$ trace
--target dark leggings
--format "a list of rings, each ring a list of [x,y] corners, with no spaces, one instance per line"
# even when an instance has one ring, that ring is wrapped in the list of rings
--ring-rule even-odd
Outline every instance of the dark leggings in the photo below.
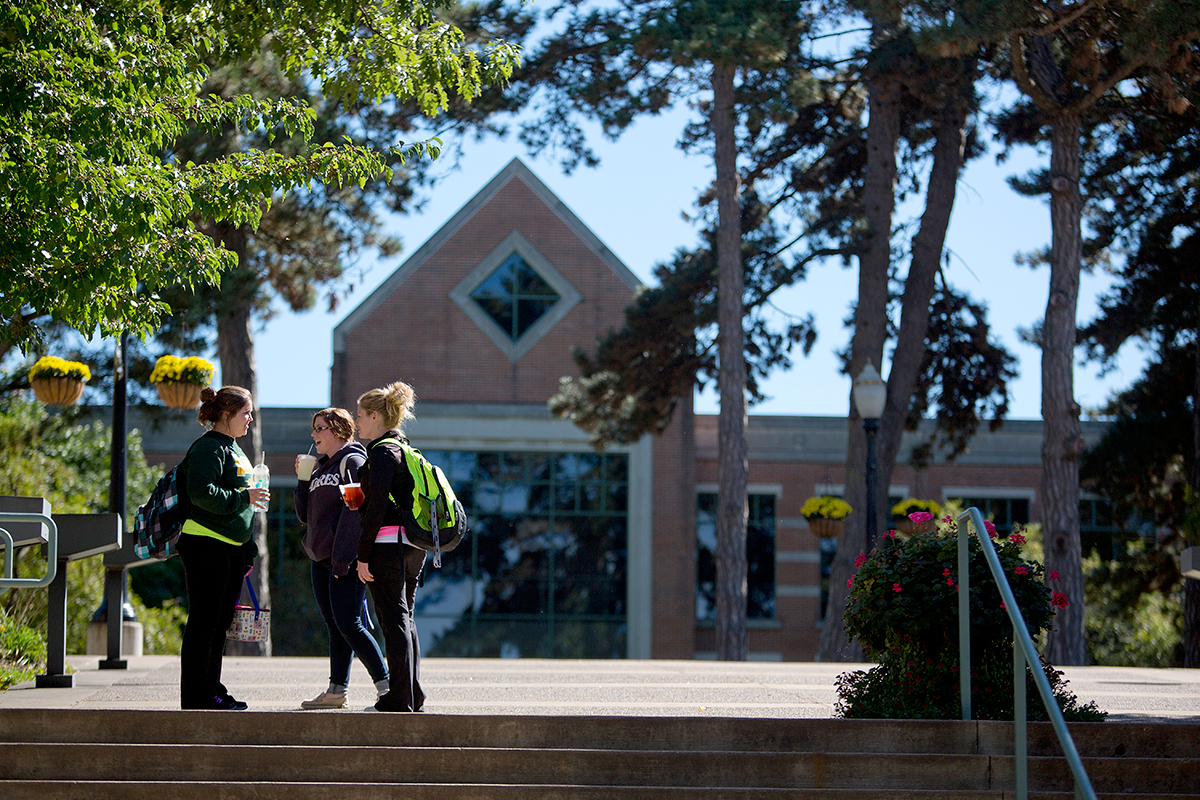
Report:
[[[370,585],[380,626],[384,634],[389,672],[390,689],[376,704],[376,709],[390,711],[422,711],[425,699],[419,680],[420,664],[420,647],[413,617],[416,587],[425,559],[425,553],[417,548],[402,544],[375,544],[369,560],[369,567],[374,580]]]
[[[181,704],[183,709],[199,709],[212,708],[217,700],[229,695],[221,680],[222,661],[227,632],[232,620],[246,569],[245,557],[243,549],[208,536],[184,534],[179,539],[178,551],[184,565],[188,600],[188,616],[181,647]]]
[[[375,683],[389,677],[379,645],[365,628],[362,614],[366,588],[353,569],[344,577],[335,577],[328,562],[314,562],[311,569],[312,585],[316,601],[328,629],[330,664],[330,684],[347,686],[353,656],[357,654]]]

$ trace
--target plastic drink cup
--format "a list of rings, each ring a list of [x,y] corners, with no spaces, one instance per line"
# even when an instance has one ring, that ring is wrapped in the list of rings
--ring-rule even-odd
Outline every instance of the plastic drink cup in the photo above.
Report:
[[[269,469],[264,461],[254,467],[252,471],[251,482],[252,487],[264,489],[269,489],[270,477]],[[258,511],[266,511],[268,507],[266,503],[260,504],[257,503],[252,506]]]
[[[365,499],[360,483],[348,483],[341,486],[341,490],[344,501],[350,510],[356,510],[361,506]]]
[[[296,470],[298,479],[303,480],[310,480],[313,471],[317,463],[317,458],[309,454],[300,454],[297,458],[297,465]]]

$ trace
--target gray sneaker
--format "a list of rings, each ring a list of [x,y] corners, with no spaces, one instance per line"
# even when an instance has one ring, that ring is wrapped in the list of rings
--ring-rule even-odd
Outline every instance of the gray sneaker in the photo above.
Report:
[[[323,692],[312,700],[305,700],[301,702],[301,708],[306,710],[329,709],[339,709],[344,707],[346,703],[346,693],[337,693]]]

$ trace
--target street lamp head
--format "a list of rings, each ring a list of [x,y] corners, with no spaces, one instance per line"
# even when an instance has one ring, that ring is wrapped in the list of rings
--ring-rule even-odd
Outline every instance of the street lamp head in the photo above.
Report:
[[[853,392],[855,404],[862,418],[877,420],[882,416],[887,398],[887,385],[872,362],[868,360],[862,371],[854,381]]]

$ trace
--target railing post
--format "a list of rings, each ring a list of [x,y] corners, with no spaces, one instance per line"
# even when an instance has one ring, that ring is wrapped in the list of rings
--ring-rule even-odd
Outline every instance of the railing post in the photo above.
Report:
[[[1015,627],[1014,628],[1013,655],[1014,731],[1015,790],[1017,800],[1028,800],[1028,776],[1026,698],[1025,668],[1026,660]]]
[[[970,617],[970,588],[968,546],[968,533],[961,521],[958,530],[958,603],[960,693],[961,701],[961,720],[968,720],[972,719],[971,698]]]

